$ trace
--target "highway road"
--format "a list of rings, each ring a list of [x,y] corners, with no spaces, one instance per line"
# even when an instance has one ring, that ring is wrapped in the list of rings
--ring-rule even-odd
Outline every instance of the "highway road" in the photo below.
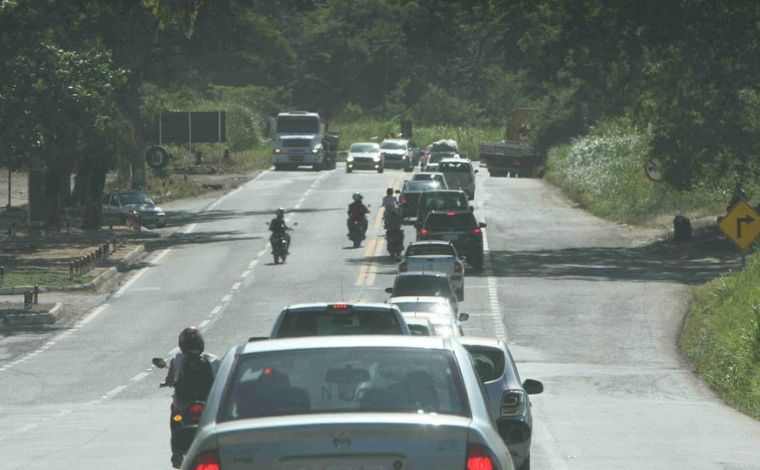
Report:
[[[288,304],[313,301],[383,301],[396,271],[385,250],[378,210],[385,187],[399,187],[407,174],[400,172],[346,174],[340,169],[329,172],[267,172],[218,200],[182,203],[172,220],[182,225],[175,235],[153,247],[148,259],[105,302],[68,330],[28,338],[26,347],[7,349],[0,341],[0,468],[5,470],[61,468],[102,469],[169,468],[168,410],[171,391],[157,388],[164,375],[150,368],[151,356],[168,356],[175,351],[177,333],[191,323],[203,327],[208,351],[221,355],[250,336],[267,334],[279,309]],[[595,219],[563,199],[556,189],[539,180],[479,177],[475,213],[485,222],[488,253],[485,273],[466,277],[466,299],[460,309],[471,314],[464,333],[508,338],[522,375],[544,381],[546,392],[533,398],[535,430],[532,467],[539,469],[760,469],[760,424],[728,408],[694,375],[679,354],[676,343],[690,287],[726,268],[706,260],[673,260],[650,246],[651,234]],[[273,265],[267,246],[267,222],[278,205],[288,209],[288,221],[296,223],[290,257],[285,265]],[[345,226],[345,209],[354,191],[362,191],[373,212],[367,241],[360,249],[350,249]]]

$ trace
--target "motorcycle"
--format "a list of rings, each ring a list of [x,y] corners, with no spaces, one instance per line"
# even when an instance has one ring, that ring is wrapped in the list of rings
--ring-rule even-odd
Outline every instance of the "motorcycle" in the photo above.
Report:
[[[273,235],[270,241],[272,246],[272,252],[274,264],[279,264],[279,262],[285,263],[288,252],[289,243],[286,237],[282,234],[276,234],[278,235]]]
[[[365,239],[365,234],[367,227],[367,223],[366,218],[362,217],[364,218],[349,219],[349,233],[348,237],[353,243],[353,247],[356,248],[360,247],[361,241]]]
[[[172,456],[171,460],[173,468],[180,468],[185,455],[189,449],[197,432],[201,416],[205,407],[205,401],[197,400],[193,400],[186,403],[182,403],[178,406],[172,405],[171,416],[171,426]],[[162,358],[153,358],[152,363],[157,368],[162,369],[167,367],[166,361]],[[165,387],[170,386],[162,382],[159,387]]]
[[[399,259],[402,252],[404,248],[403,242],[404,238],[404,234],[402,230],[387,230],[386,233],[387,250],[391,257],[395,259]]]

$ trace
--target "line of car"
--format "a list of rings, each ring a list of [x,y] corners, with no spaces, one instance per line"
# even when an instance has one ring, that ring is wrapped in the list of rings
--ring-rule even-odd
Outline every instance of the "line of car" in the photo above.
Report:
[[[446,173],[418,173],[409,181],[425,184],[431,191],[421,191],[413,212],[404,213],[415,220],[418,240],[408,245],[386,303],[312,303],[287,306],[280,312],[268,337],[255,337],[230,349],[223,360],[202,417],[199,430],[183,466],[186,470],[234,470],[246,468],[289,469],[447,469],[488,470],[529,469],[532,423],[530,395],[543,392],[543,384],[532,379],[522,381],[506,341],[495,338],[465,336],[462,325],[470,316],[459,309],[465,295],[465,265],[460,256],[476,271],[483,269],[482,224],[477,222],[466,191],[447,189]],[[366,158],[358,147],[346,172],[364,167],[382,172],[388,163],[387,155]],[[401,197],[412,200],[411,191],[401,191]],[[407,190],[417,186],[404,183]]]

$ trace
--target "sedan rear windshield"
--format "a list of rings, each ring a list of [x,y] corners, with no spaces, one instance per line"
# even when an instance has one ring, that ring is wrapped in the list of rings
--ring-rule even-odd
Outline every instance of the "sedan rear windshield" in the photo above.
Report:
[[[433,163],[440,162],[442,159],[447,158],[452,158],[456,157],[456,154],[452,152],[434,152],[429,156],[428,161],[429,163]]]
[[[426,219],[424,225],[427,228],[472,228],[477,227],[477,223],[473,214],[469,213],[457,213],[450,215],[443,213],[430,213]]]
[[[436,244],[410,244],[405,253],[406,256],[447,255],[456,256],[456,250],[452,245],[435,243]]]
[[[345,312],[328,312],[324,310],[304,311],[288,311],[285,315],[277,333],[278,338],[294,337],[348,335],[379,334],[386,334],[395,335],[405,333],[395,313],[389,309],[377,310],[352,310]]]
[[[471,172],[471,165],[466,162],[444,162],[440,164],[440,172]]]
[[[469,410],[459,368],[452,352],[443,350],[407,348],[365,348],[364,347],[275,351],[243,355],[234,368],[220,407],[218,421],[288,415],[347,412],[354,413],[393,412],[421,414],[430,413],[463,416],[470,416]]]
[[[440,189],[440,185],[437,181],[431,180],[416,180],[412,181],[405,181],[402,192],[418,192],[431,191]]]
[[[424,206],[426,210],[458,209],[463,210],[468,208],[469,204],[466,195],[458,192],[440,193],[436,192],[425,195]]]
[[[449,316],[453,315],[452,314],[451,308],[445,304],[438,302],[394,302],[393,304],[397,306],[402,312],[416,312],[431,313]]]
[[[451,293],[446,277],[428,276],[419,275],[421,276],[407,276],[398,278],[393,293],[393,297],[404,296],[431,296],[448,297]]]

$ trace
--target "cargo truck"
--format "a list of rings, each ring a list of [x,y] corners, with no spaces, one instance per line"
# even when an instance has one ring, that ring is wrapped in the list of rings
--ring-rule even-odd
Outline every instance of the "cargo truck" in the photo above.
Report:
[[[490,176],[527,176],[533,172],[537,160],[530,142],[530,135],[529,110],[525,108],[518,108],[512,114],[507,124],[505,140],[499,142],[481,143],[479,147],[479,154],[481,162],[487,166]]]
[[[337,134],[328,133],[327,124],[323,121],[318,113],[299,111],[285,112],[277,114],[272,159],[275,171],[290,169],[295,169],[300,166],[309,166],[316,171],[324,169],[334,169],[337,159],[339,138]]]

